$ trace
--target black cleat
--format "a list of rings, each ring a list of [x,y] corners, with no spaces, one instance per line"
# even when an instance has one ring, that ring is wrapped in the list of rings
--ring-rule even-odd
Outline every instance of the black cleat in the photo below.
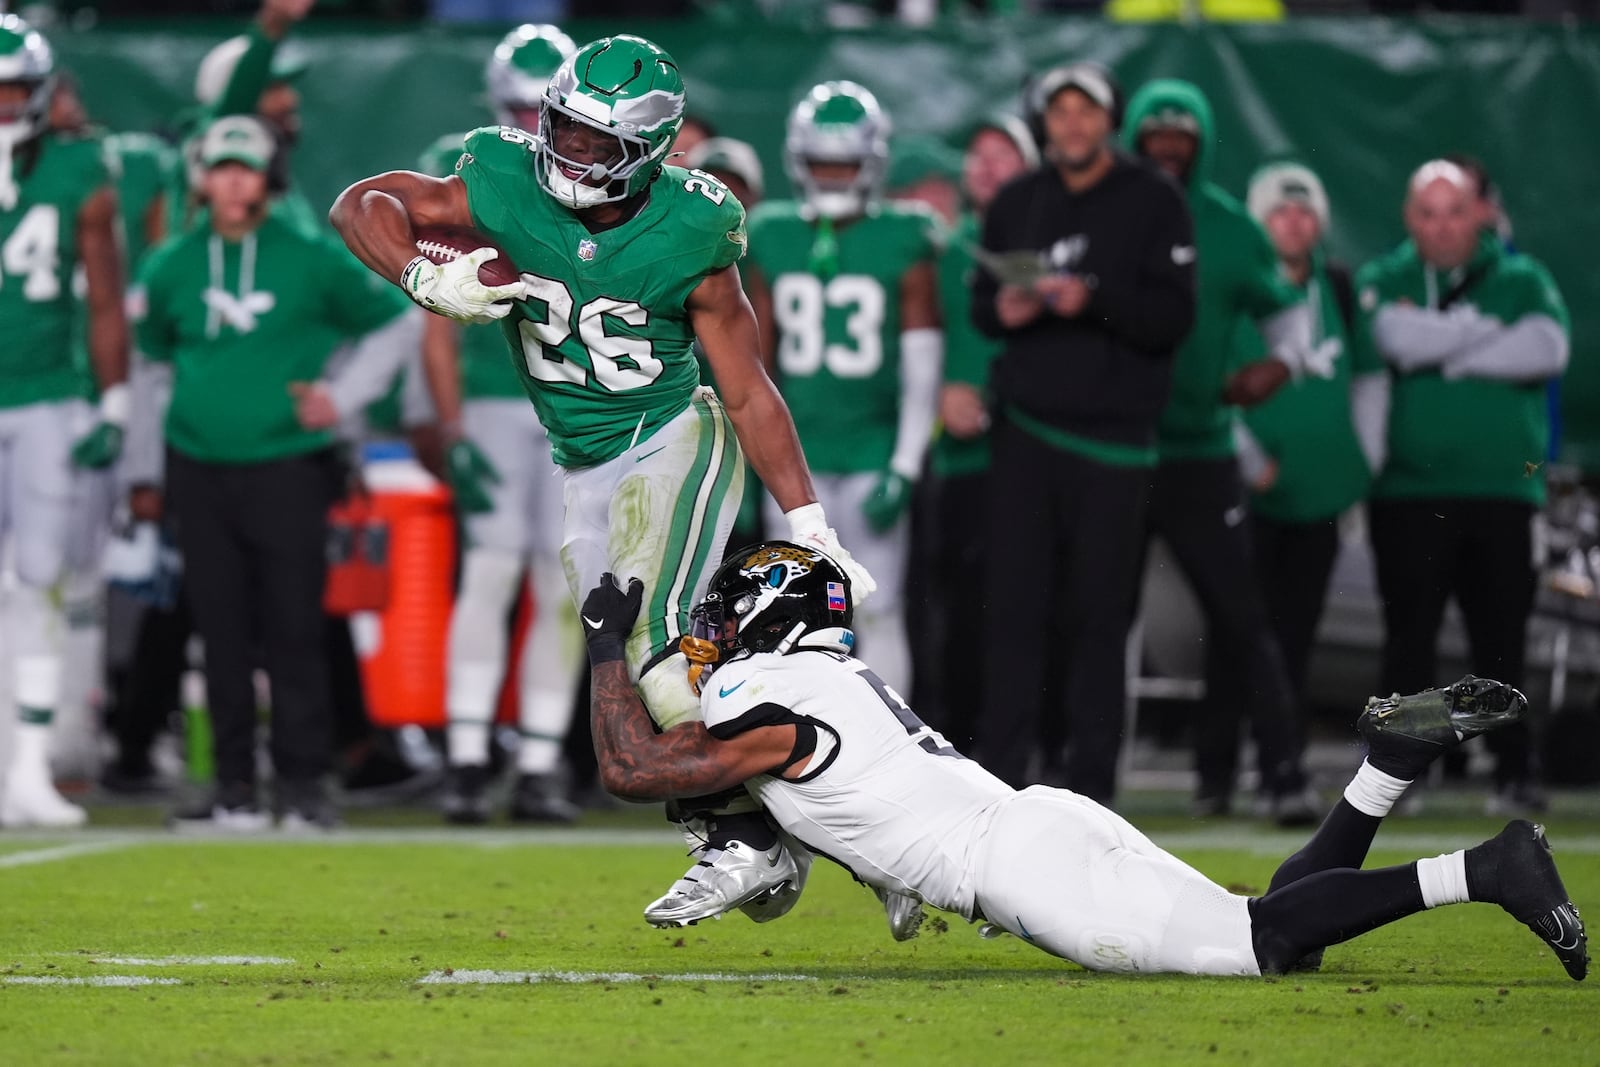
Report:
[[[325,831],[338,827],[341,821],[337,807],[333,803],[323,782],[317,779],[297,781],[278,781],[275,789],[280,829],[289,832]]]
[[[1513,820],[1496,837],[1468,853],[1477,860],[1469,870],[1469,885],[1481,878],[1494,886],[1491,899],[1531,930],[1553,950],[1571,978],[1580,981],[1586,977],[1588,961],[1586,933],[1578,910],[1569,898],[1558,871],[1543,826],[1523,820]]]
[[[1468,676],[1452,685],[1407,696],[1394,695],[1386,699],[1370,698],[1356,724],[1369,749],[1368,759],[1378,770],[1409,782],[1419,777],[1439,754],[1472,737],[1521,720],[1527,709],[1527,699],[1515,688],[1493,680]]]
[[[581,808],[568,797],[563,776],[557,773],[542,774],[521,774],[517,777],[510,802],[509,814],[512,821],[569,824],[577,821],[581,814]]]
[[[490,817],[490,802],[487,793],[493,774],[487,766],[478,763],[449,767],[446,788],[440,805],[446,822],[461,825],[479,825],[487,822]]]

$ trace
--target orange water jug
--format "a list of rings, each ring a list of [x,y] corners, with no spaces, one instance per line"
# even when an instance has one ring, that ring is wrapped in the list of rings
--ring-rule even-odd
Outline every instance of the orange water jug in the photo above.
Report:
[[[448,634],[454,594],[456,531],[449,490],[402,451],[368,448],[362,475],[370,495],[370,517],[387,529],[387,601],[382,610],[355,613],[350,617],[371,722],[380,727],[415,725],[432,728],[445,726],[446,672]]]

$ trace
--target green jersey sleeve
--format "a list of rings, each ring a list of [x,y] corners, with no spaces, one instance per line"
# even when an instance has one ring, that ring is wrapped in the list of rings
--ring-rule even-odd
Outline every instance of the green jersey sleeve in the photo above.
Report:
[[[959,382],[981,387],[987,385],[990,364],[998,353],[999,346],[978,331],[969,314],[971,276],[976,268],[970,248],[978,241],[978,227],[976,215],[969,213],[960,219],[939,261],[938,269],[940,301],[945,324],[946,354],[944,377],[947,382]]]
[[[169,145],[149,134],[135,132],[112,135],[106,138],[108,160],[115,172],[119,208],[130,269],[135,269],[149,249],[146,221],[152,205],[165,196],[178,166],[177,152]]]
[[[1244,242],[1245,268],[1241,278],[1240,306],[1254,319],[1263,319],[1303,301],[1306,296],[1279,273],[1277,256],[1263,228],[1252,219],[1242,218],[1241,232]]]
[[[330,321],[347,336],[359,336],[385,325],[414,306],[403,293],[363,265],[337,240],[319,236],[315,245],[319,263],[319,286]]]
[[[164,275],[173,256],[173,247],[184,238],[176,236],[154,249],[146,258],[138,274],[129,301],[135,343],[140,353],[149,361],[168,362],[172,361],[176,337],[174,321],[168,312],[164,296],[171,288],[164,283]]]
[[[744,207],[728,189],[709,174],[667,166],[657,181],[674,194],[671,210],[674,223],[682,227],[686,256],[703,259],[700,269],[693,272],[701,277],[734,264],[745,256],[748,246],[747,218]]]
[[[268,38],[257,23],[252,22],[247,32],[248,42],[221,94],[208,111],[207,118],[238,114],[253,114],[261,95],[270,82],[272,63],[279,43]]]
[[[1511,274],[1512,301],[1520,307],[1520,315],[1543,314],[1556,321],[1564,331],[1570,332],[1570,316],[1563,297],[1548,269],[1538,262],[1526,256],[1516,256],[1517,269]]]
[[[527,134],[509,127],[482,127],[467,134],[454,168],[456,175],[466,184],[469,208],[475,227],[486,233],[499,233],[516,229],[516,206],[520,197],[516,194],[534,184],[534,168],[537,162],[536,144]]]

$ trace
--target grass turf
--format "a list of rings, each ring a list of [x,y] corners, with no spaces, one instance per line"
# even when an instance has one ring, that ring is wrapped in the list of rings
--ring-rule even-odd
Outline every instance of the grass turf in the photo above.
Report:
[[[801,905],[783,921],[759,926],[739,917],[671,933],[645,927],[638,910],[682,870],[682,857],[656,823],[600,819],[630,836],[493,833],[438,837],[385,828],[311,840],[194,841],[131,829],[75,838],[7,838],[0,849],[0,979],[137,976],[181,982],[126,988],[0,984],[0,1058],[9,1063],[189,1064],[842,1062],[1452,1064],[1538,1059],[1541,1065],[1596,1062],[1595,983],[1574,984],[1534,936],[1489,905],[1431,911],[1329,951],[1322,973],[1277,980],[1093,975],[1008,937],[987,943],[959,918],[934,923],[913,943],[892,943],[874,898],[832,865],[819,864]],[[1174,819],[1152,830],[1209,875],[1241,890],[1259,889],[1299,835],[1259,834],[1243,821],[1209,837]],[[1496,824],[1462,820],[1403,824],[1368,861],[1375,866],[1476,842]],[[1600,844],[1591,821],[1550,827],[1567,885],[1580,904],[1600,898]],[[470,970],[561,972],[564,979],[500,985],[439,984]],[[108,957],[271,956],[294,962],[239,965],[112,963]],[[101,849],[46,862],[17,865],[17,857],[65,844]]]

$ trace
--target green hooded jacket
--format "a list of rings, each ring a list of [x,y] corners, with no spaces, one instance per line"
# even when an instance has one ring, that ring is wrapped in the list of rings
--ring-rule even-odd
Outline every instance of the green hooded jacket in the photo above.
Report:
[[[1175,355],[1171,396],[1160,420],[1158,447],[1162,460],[1221,458],[1234,454],[1232,431],[1234,410],[1221,400],[1228,374],[1243,362],[1235,344],[1244,323],[1262,320],[1305,299],[1302,293],[1279,276],[1275,254],[1264,231],[1248,214],[1243,204],[1210,180],[1216,139],[1214,119],[1208,100],[1197,86],[1177,79],[1158,79],[1145,84],[1130,100],[1122,127],[1122,140],[1130,152],[1139,152],[1139,128],[1144,121],[1162,112],[1177,111],[1192,116],[1198,128],[1198,151],[1186,181],[1187,194],[1194,225],[1198,293],[1196,325]]]

